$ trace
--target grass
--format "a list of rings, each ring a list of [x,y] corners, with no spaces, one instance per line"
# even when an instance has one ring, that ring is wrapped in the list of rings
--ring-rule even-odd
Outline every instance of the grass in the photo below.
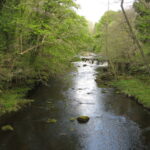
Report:
[[[145,78],[147,77],[140,77],[134,78],[136,77],[131,77],[129,78],[123,79],[123,78],[116,81],[114,81],[113,80],[112,85],[116,87],[122,92],[129,96],[133,96],[134,98],[138,100],[139,103],[143,104],[146,108],[150,108],[150,83],[149,85],[150,81],[150,78],[149,77]]]
[[[24,105],[33,101],[34,100],[30,100],[23,98],[25,97],[27,92],[30,89],[26,88],[18,88],[14,89],[8,90],[3,91],[5,92],[1,91],[0,96],[0,116],[6,113],[13,112],[15,112],[21,109]]]

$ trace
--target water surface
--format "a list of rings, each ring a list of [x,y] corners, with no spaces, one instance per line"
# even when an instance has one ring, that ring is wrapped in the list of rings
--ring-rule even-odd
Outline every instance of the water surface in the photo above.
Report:
[[[101,66],[104,64],[97,65],[97,63],[85,62],[77,62],[73,64],[76,66],[77,70],[70,73],[64,77],[62,81],[58,80],[51,80],[48,87],[43,86],[38,88],[32,93],[31,98],[35,99],[35,101],[32,105],[11,118],[9,122],[14,128],[14,132],[10,132],[6,133],[2,132],[0,134],[0,150],[146,150],[150,149],[149,141],[150,139],[150,113],[134,101],[121,94],[116,94],[114,89],[108,88],[99,88],[95,82],[96,74],[96,68]],[[76,121],[70,121],[70,118],[79,116],[81,115],[86,115],[90,117],[89,123],[84,124],[80,124]],[[58,122],[54,124],[47,123],[48,118],[55,118]]]

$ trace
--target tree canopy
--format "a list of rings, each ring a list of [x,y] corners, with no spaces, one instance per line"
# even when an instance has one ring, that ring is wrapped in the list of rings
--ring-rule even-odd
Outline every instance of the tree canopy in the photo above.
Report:
[[[4,82],[9,81],[25,80],[27,78],[36,78],[39,80],[47,80],[50,75],[55,75],[59,73],[63,73],[69,67],[69,63],[74,56],[81,50],[86,49],[87,43],[91,40],[91,36],[88,30],[88,24],[86,20],[82,17],[76,14],[74,10],[77,6],[72,0],[16,0],[5,0],[1,1],[0,16],[0,68],[0,80]]]

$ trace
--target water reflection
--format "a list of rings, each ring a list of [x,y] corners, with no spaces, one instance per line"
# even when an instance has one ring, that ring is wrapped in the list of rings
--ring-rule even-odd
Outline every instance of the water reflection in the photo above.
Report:
[[[82,115],[89,115],[91,116],[96,115],[100,115],[101,113],[101,108],[99,108],[103,105],[101,105],[99,100],[101,96],[100,93],[100,88],[98,91],[97,85],[95,81],[95,70],[97,66],[88,62],[81,62],[79,63],[75,63],[76,66],[81,66],[77,68],[79,69],[78,70],[75,77],[74,76],[73,83],[74,83],[73,85],[75,90],[71,92],[72,97],[82,105],[80,105],[78,106],[77,111]]]

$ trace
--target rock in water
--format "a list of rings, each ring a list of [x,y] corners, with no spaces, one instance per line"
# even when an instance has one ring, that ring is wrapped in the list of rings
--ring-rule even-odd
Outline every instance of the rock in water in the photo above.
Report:
[[[13,131],[15,129],[10,125],[4,125],[6,126],[2,126],[1,129],[3,131]]]
[[[48,118],[47,123],[56,123],[58,121],[55,119],[49,119]]]
[[[73,122],[74,120],[75,122],[76,118],[70,118],[69,120]]]
[[[81,123],[87,123],[88,122],[90,118],[87,116],[79,116],[77,119],[78,122]]]
[[[84,64],[83,67],[86,67],[88,65]]]

